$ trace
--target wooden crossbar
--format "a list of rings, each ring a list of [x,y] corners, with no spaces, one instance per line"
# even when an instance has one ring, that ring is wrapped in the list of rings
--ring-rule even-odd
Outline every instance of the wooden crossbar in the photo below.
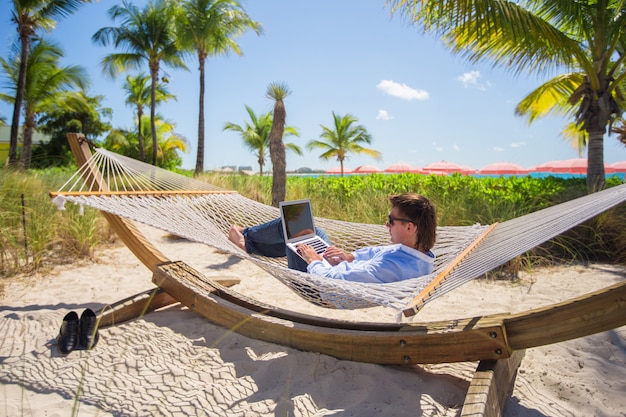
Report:
[[[427,287],[423,290],[407,304],[407,308],[403,310],[404,317],[408,317],[416,315],[420,308],[424,305],[425,301],[432,293],[439,284],[445,280],[448,276],[457,266],[465,258],[493,231],[498,224],[499,223],[495,223],[490,226],[467,247],[445,268],[433,279]]]
[[[50,192],[49,194],[52,199],[59,195],[68,196],[159,196],[182,195],[199,195],[222,194],[232,194],[237,193],[237,191],[227,190],[151,190],[147,191],[91,191],[69,192]]]

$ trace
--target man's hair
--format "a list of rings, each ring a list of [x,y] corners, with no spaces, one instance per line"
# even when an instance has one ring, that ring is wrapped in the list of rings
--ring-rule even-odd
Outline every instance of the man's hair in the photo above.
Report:
[[[437,223],[435,207],[430,200],[420,194],[410,193],[403,193],[405,194],[393,195],[389,197],[392,207],[397,207],[401,214],[412,221],[417,228],[417,238],[416,249],[420,249],[426,251],[430,250],[434,246],[436,238],[436,231]]]

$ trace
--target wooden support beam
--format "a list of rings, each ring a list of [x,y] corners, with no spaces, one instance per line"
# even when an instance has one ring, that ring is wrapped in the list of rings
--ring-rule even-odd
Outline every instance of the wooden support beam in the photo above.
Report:
[[[512,391],[518,369],[525,354],[524,350],[516,351],[507,359],[493,360],[486,360],[480,361],[469,387],[461,413],[461,417],[501,417],[507,398]]]
[[[526,311],[510,315],[504,318],[509,343],[512,350],[519,350],[556,343],[581,337],[620,327],[626,325],[626,281],[622,281],[613,285],[560,303],[542,307],[534,310]]]
[[[279,309],[250,300],[245,300],[241,295],[215,285],[211,280],[181,261],[160,265],[153,274],[154,283],[190,309],[205,317],[217,325],[249,337],[298,349],[320,353],[351,361],[386,364],[447,363],[507,358],[510,354],[501,320],[490,317],[477,317],[460,320],[436,322],[424,324],[376,323],[353,322],[306,315]]]
[[[105,306],[96,314],[99,318],[98,328],[103,328],[118,324],[131,320],[143,317],[144,315],[161,308],[178,303],[178,301],[159,288],[155,287],[154,289],[148,290],[123,299],[113,304]],[[240,283],[240,278],[224,276],[224,277],[213,278],[215,282],[226,287],[229,287]]]
[[[113,304],[104,307],[96,314],[99,318],[98,328],[103,328],[118,324],[134,319],[142,317],[146,314],[155,310],[179,302],[157,287],[137,294],[119,301]]]

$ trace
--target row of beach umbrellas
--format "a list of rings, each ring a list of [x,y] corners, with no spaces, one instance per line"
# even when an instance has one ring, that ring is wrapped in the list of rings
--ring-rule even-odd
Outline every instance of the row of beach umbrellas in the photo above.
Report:
[[[587,173],[587,159],[583,158],[574,158],[576,159],[558,160],[551,161],[531,167],[525,168],[517,164],[508,162],[499,162],[490,164],[478,170],[465,166],[446,161],[442,161],[430,164],[423,167],[416,167],[406,163],[396,163],[382,169],[372,165],[362,165],[352,170],[344,167],[344,174],[398,173],[413,173],[443,175],[448,175],[454,173],[459,173],[463,175],[469,175],[473,174],[484,175],[527,175],[534,173],[575,174],[583,175]],[[622,173],[626,173],[626,161],[622,161],[611,164],[605,164],[605,174]],[[335,167],[326,171],[327,174],[341,174],[341,167]]]

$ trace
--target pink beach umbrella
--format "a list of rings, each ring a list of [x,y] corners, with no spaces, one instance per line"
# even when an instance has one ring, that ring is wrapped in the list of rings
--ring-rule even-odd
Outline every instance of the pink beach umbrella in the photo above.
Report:
[[[558,173],[581,174],[587,174],[587,159],[583,158],[576,158],[562,161],[555,161],[554,165],[551,168],[551,172]]]
[[[475,170],[469,167],[462,166],[457,164],[445,161],[441,161],[439,162],[433,163],[423,167],[423,170],[429,173],[434,174],[445,175],[455,173],[460,173],[465,175],[470,174],[475,172]]]
[[[463,169],[462,173],[463,175],[467,175],[476,174],[477,172],[477,170],[471,167],[467,166],[461,166]]]
[[[611,173],[626,173],[626,161],[621,161],[609,165],[609,166],[611,169],[612,170]]]
[[[557,162],[558,161],[551,161],[536,165],[530,168],[529,167],[529,171],[534,172],[541,172],[545,173],[546,172],[550,172],[549,167],[553,164]]]
[[[562,160],[554,160],[536,166],[530,169],[530,171],[536,172],[570,174],[586,175],[588,162],[586,158],[572,158],[574,159]],[[605,164],[605,173],[616,173],[614,164]]]
[[[334,167],[326,171],[327,174],[341,174],[341,167],[339,166],[335,167]],[[346,167],[344,167],[344,174],[347,174],[352,173],[352,170]]]
[[[535,166],[529,169],[533,172],[554,173],[586,174],[587,163],[586,159],[580,158],[564,160],[552,160]]]
[[[353,173],[365,174],[378,173],[383,171],[379,168],[375,166],[371,165],[363,165],[354,169]]]
[[[478,171],[479,174],[492,175],[525,175],[531,171],[516,164],[508,162],[499,162],[490,164],[484,167]]]
[[[384,169],[384,172],[391,173],[396,173],[415,172],[416,168],[414,167],[409,164],[405,163],[397,163],[391,165]]]

